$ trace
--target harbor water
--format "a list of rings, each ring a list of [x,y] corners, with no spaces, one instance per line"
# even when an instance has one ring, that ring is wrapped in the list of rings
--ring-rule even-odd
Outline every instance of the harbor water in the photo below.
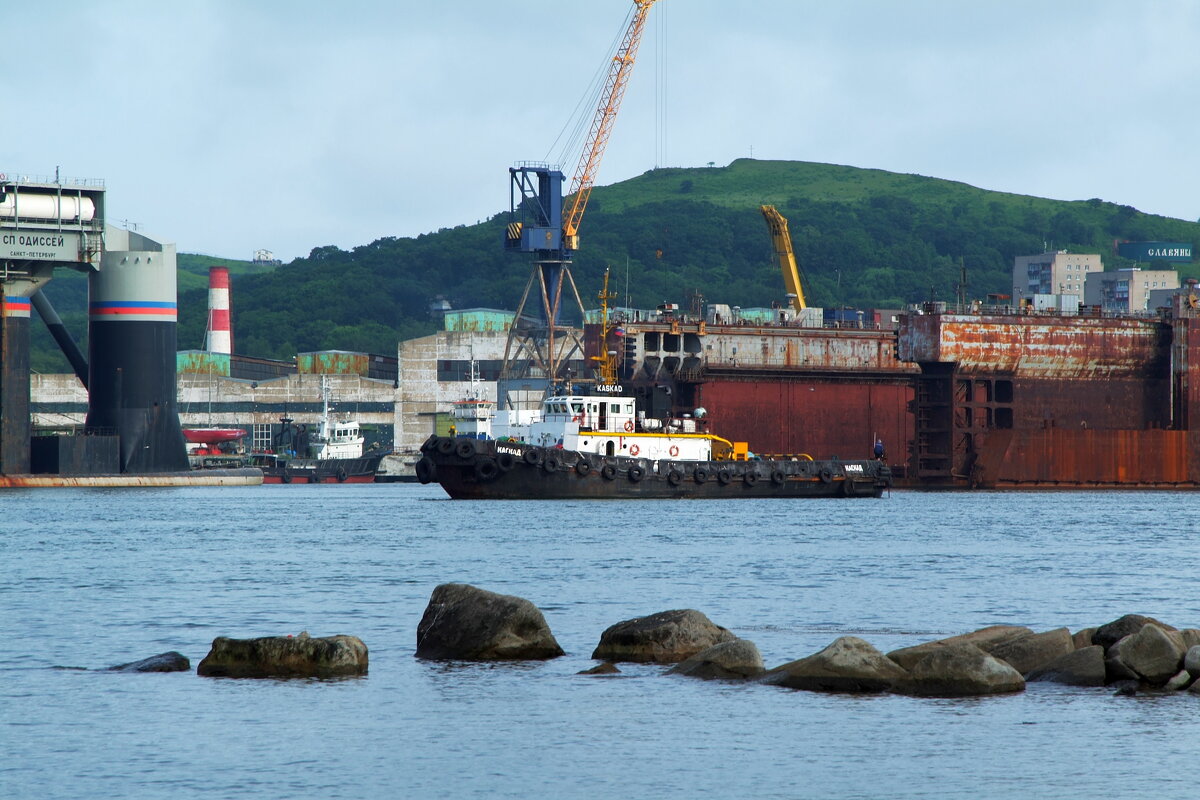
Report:
[[[1200,694],[1116,696],[1113,691],[1033,683],[1021,695],[957,700],[811,693],[666,676],[662,666],[624,665],[616,677],[581,676],[603,629],[619,621],[667,609],[694,608],[758,646],[768,667],[809,655],[843,635],[860,636],[884,651],[997,623],[1078,630],[1140,612],[1180,627],[1200,627],[1200,493],[894,493],[879,500],[552,502],[455,502],[435,486],[384,484],[128,490],[12,490],[0,495],[0,793],[3,798],[594,798],[914,798],[979,796],[991,798],[1196,798],[1200,784]],[[417,625],[435,585],[459,581],[529,599],[541,608],[567,656],[538,663],[428,662],[414,658]],[[359,636],[371,651],[368,676],[334,681],[207,679],[194,673],[214,638],[297,634]],[[105,668],[174,649],[191,658],[192,672],[134,675]]]

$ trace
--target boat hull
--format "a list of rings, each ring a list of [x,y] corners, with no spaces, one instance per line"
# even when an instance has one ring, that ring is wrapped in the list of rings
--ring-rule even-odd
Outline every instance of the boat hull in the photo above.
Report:
[[[431,436],[421,448],[423,455],[416,468],[418,480],[424,483],[438,482],[452,499],[692,499],[862,497],[879,497],[891,484],[890,471],[884,462],[831,460],[707,461],[652,460],[617,456],[603,456],[555,448],[544,448],[512,442]]]
[[[291,459],[284,463],[262,467],[264,484],[344,483],[372,483],[383,454],[373,454],[359,458],[345,459]]]

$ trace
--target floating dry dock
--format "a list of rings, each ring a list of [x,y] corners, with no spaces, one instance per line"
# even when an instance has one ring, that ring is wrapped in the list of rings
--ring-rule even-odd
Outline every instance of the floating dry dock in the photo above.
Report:
[[[983,309],[976,313],[951,313],[940,303],[900,317],[897,328],[825,329],[778,325],[723,325],[685,318],[624,322],[621,340],[603,345],[622,353],[621,378],[636,385],[670,387],[671,403],[708,408],[714,425],[731,438],[748,440],[760,455],[803,452],[867,458],[877,437],[884,440],[897,485],[930,488],[1200,488],[1200,317],[1195,296],[1180,294],[1171,309],[1157,315],[1129,316],[1019,312],[1010,308]],[[598,332],[589,329],[588,356],[601,352]]]

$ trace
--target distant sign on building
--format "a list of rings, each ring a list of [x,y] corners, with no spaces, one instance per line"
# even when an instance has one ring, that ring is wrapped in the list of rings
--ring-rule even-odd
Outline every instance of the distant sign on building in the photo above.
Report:
[[[1193,247],[1191,243],[1181,242],[1119,242],[1118,247],[1118,255],[1139,262],[1161,261],[1182,263],[1191,262],[1193,258]]]

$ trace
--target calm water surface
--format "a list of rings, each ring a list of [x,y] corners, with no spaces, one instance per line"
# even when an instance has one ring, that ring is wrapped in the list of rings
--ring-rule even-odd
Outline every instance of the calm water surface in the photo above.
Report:
[[[604,628],[620,620],[673,608],[694,607],[758,645],[769,667],[810,654],[843,634],[859,635],[884,650],[998,623],[1079,629],[1138,611],[1182,627],[1200,627],[1200,493],[896,494],[878,501],[450,502],[437,488],[396,485],[280,486],[229,489],[5,491],[0,501],[0,798],[156,798],[611,797],[902,798],[949,797],[1200,797],[1200,696],[1114,697],[1110,691],[1034,684],[1022,695],[966,701],[828,695],[666,677],[661,667],[625,665],[617,678],[578,677]],[[454,580],[528,598],[541,608],[568,656],[545,664],[425,663],[414,658],[416,627],[434,586]],[[176,649],[198,664],[214,637],[281,634],[359,635],[370,648],[370,676],[338,681],[254,681],[200,678],[192,673],[133,675],[102,671],[109,666]]]

